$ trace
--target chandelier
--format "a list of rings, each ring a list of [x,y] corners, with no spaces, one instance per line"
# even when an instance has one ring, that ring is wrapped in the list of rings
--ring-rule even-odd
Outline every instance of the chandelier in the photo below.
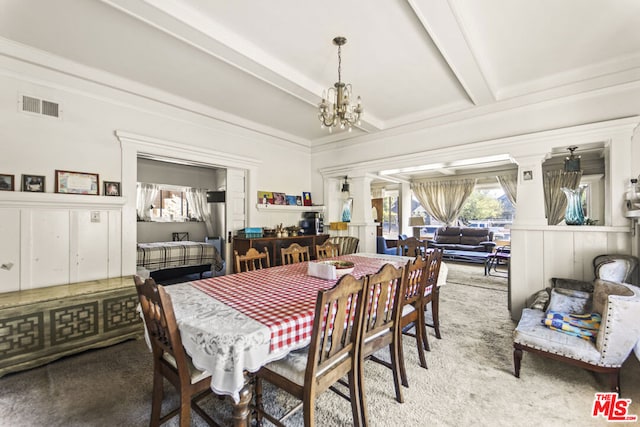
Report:
[[[333,39],[333,44],[338,46],[338,81],[331,87],[327,91],[323,91],[321,103],[319,105],[319,113],[318,117],[321,122],[321,128],[328,127],[331,133],[333,127],[340,126],[341,129],[347,128],[351,131],[353,125],[360,125],[360,118],[363,113],[363,109],[361,103],[361,99],[358,95],[356,105],[352,105],[350,99],[352,95],[352,89],[351,84],[346,84],[341,81],[341,48],[347,41],[345,37],[338,36]]]

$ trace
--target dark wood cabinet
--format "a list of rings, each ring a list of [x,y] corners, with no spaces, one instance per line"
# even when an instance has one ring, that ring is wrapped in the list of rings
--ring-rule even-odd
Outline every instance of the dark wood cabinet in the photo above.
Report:
[[[244,254],[250,248],[254,248],[260,252],[266,247],[268,248],[271,266],[281,265],[281,248],[285,248],[289,246],[293,243],[297,243],[301,246],[308,246],[311,259],[315,259],[315,246],[323,244],[329,237],[328,233],[319,235],[307,235],[288,237],[280,237],[244,238],[234,237],[233,242],[233,249],[240,254]],[[234,265],[235,267],[235,258]]]

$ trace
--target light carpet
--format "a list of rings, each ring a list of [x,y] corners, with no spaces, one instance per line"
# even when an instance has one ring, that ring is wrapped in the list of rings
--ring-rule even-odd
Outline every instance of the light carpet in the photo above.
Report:
[[[591,426],[608,424],[602,417],[592,418],[591,414],[595,392],[608,391],[605,378],[576,367],[525,353],[519,380],[513,376],[512,342],[511,333],[515,325],[507,310],[506,278],[484,276],[482,266],[449,263],[449,281],[441,290],[441,318],[443,339],[437,340],[430,329],[431,351],[427,353],[428,370],[419,367],[415,341],[406,336],[404,346],[410,386],[404,389],[405,404],[395,402],[390,370],[371,362],[365,363],[366,393],[371,425],[388,427],[397,425],[476,426]],[[148,426],[152,380],[151,357],[142,339],[72,356],[39,368],[6,376],[0,380],[0,426]],[[352,423],[349,403],[327,391],[317,400],[316,419],[318,426],[344,426]],[[640,415],[640,364],[632,354],[622,369],[622,390],[624,398],[633,399],[629,413]],[[271,410],[276,411],[294,400],[270,387],[265,387],[265,400]],[[222,422],[229,424],[229,403],[213,398],[204,404],[209,413],[218,413]],[[167,400],[176,403],[177,395],[166,382]],[[289,419],[288,426],[302,426],[301,413]],[[194,413],[193,425],[204,425],[203,421]],[[166,425],[177,426],[179,419],[175,418]]]

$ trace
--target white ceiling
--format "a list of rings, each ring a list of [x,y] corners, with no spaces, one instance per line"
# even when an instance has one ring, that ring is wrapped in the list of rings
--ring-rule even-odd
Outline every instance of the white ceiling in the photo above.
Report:
[[[603,88],[640,79],[640,0],[409,0],[405,1],[327,0],[316,2],[293,0],[256,1],[252,0],[0,0],[0,36],[122,78],[123,89],[189,109],[194,105],[204,114],[310,147],[394,128],[428,126],[513,106],[514,101],[520,105]],[[337,80],[337,51],[331,40],[340,34],[349,40],[342,50],[342,80],[352,84],[355,94],[362,96],[365,113],[362,128],[349,133],[320,130],[316,107],[322,92]]]

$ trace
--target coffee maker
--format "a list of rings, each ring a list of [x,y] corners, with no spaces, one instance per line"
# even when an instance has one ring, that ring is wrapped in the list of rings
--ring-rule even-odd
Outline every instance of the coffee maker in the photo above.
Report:
[[[303,212],[303,218],[300,222],[300,227],[303,231],[303,235],[315,235],[322,234],[324,230],[323,223],[323,216],[321,212]]]

